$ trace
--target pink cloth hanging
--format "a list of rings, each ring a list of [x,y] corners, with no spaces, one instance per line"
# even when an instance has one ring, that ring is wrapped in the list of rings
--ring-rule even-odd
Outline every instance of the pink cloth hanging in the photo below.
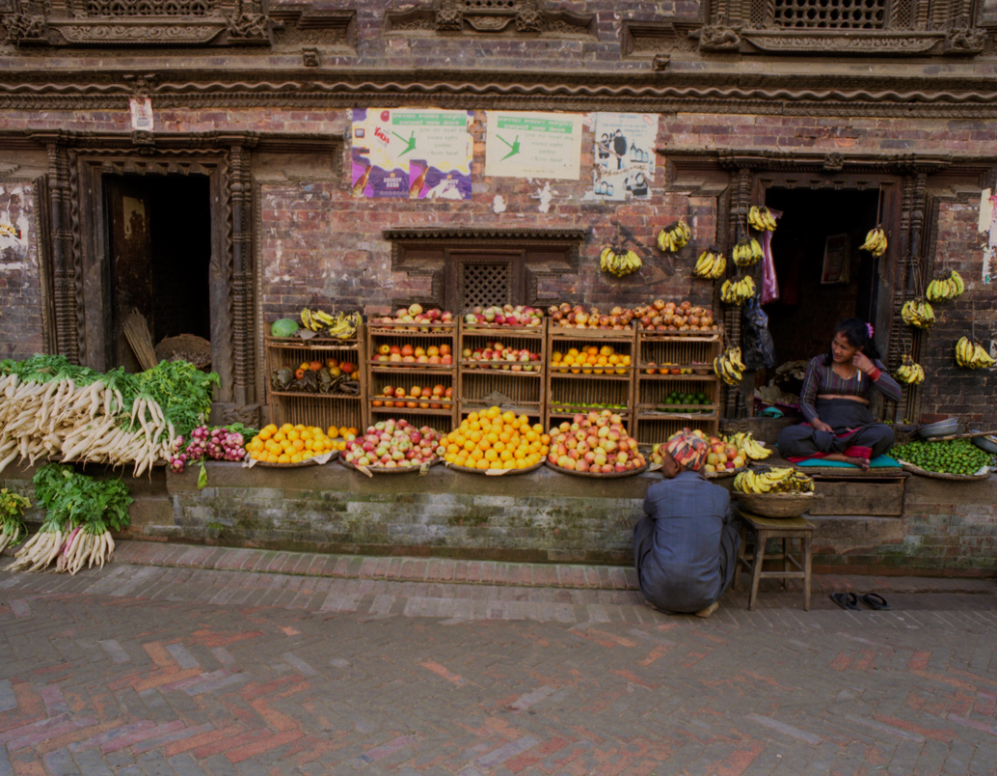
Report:
[[[780,294],[777,275],[771,248],[771,242],[774,232],[765,230],[761,237],[761,244],[763,252],[762,267],[762,286],[760,300],[762,305],[779,300]],[[783,213],[770,208],[770,212],[777,221]]]

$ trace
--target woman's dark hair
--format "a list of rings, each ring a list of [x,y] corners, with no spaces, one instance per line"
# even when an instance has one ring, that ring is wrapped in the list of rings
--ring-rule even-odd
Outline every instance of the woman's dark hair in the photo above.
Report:
[[[871,360],[876,360],[882,358],[873,338],[869,335],[870,325],[858,318],[850,318],[842,321],[836,326],[834,335],[843,334],[850,345],[859,349]],[[833,357],[829,350],[825,358],[825,365],[833,364]]]

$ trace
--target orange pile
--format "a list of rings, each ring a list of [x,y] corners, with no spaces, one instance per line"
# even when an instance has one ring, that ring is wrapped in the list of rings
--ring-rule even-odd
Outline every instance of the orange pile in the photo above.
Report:
[[[631,356],[624,354],[618,354],[612,346],[605,345],[600,348],[596,346],[569,349],[565,355],[554,351],[551,356],[552,368],[562,372],[592,374],[626,374],[627,368],[631,362]]]
[[[511,411],[502,412],[497,406],[479,413],[473,412],[453,431],[448,434],[442,442],[446,449],[444,460],[459,466],[484,470],[493,469],[526,469],[543,461],[549,450],[550,436],[544,433],[542,424],[530,425],[527,416],[517,416]]]
[[[274,463],[298,463],[334,450],[342,450],[345,445],[345,440],[341,442],[334,439],[334,435],[339,436],[345,431],[347,440],[351,432],[355,437],[356,429],[348,428],[338,429],[330,427],[328,436],[321,428],[306,426],[302,424],[294,425],[287,423],[278,428],[275,424],[266,425],[246,446],[252,459],[263,462]]]

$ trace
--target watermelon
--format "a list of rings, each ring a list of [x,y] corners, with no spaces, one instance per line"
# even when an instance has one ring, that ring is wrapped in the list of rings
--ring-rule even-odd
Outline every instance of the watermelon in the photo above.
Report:
[[[284,318],[274,322],[271,327],[271,336],[278,338],[288,338],[293,336],[299,329],[297,322],[292,319]]]

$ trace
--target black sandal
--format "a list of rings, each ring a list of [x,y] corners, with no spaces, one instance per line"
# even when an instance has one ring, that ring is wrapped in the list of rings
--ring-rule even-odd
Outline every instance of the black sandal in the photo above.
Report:
[[[855,594],[851,592],[847,593],[834,593],[830,595],[831,600],[844,609],[852,611],[860,611],[860,607],[857,605],[858,600]]]
[[[860,601],[874,610],[891,610],[891,608],[883,597],[874,593],[861,595]]]

